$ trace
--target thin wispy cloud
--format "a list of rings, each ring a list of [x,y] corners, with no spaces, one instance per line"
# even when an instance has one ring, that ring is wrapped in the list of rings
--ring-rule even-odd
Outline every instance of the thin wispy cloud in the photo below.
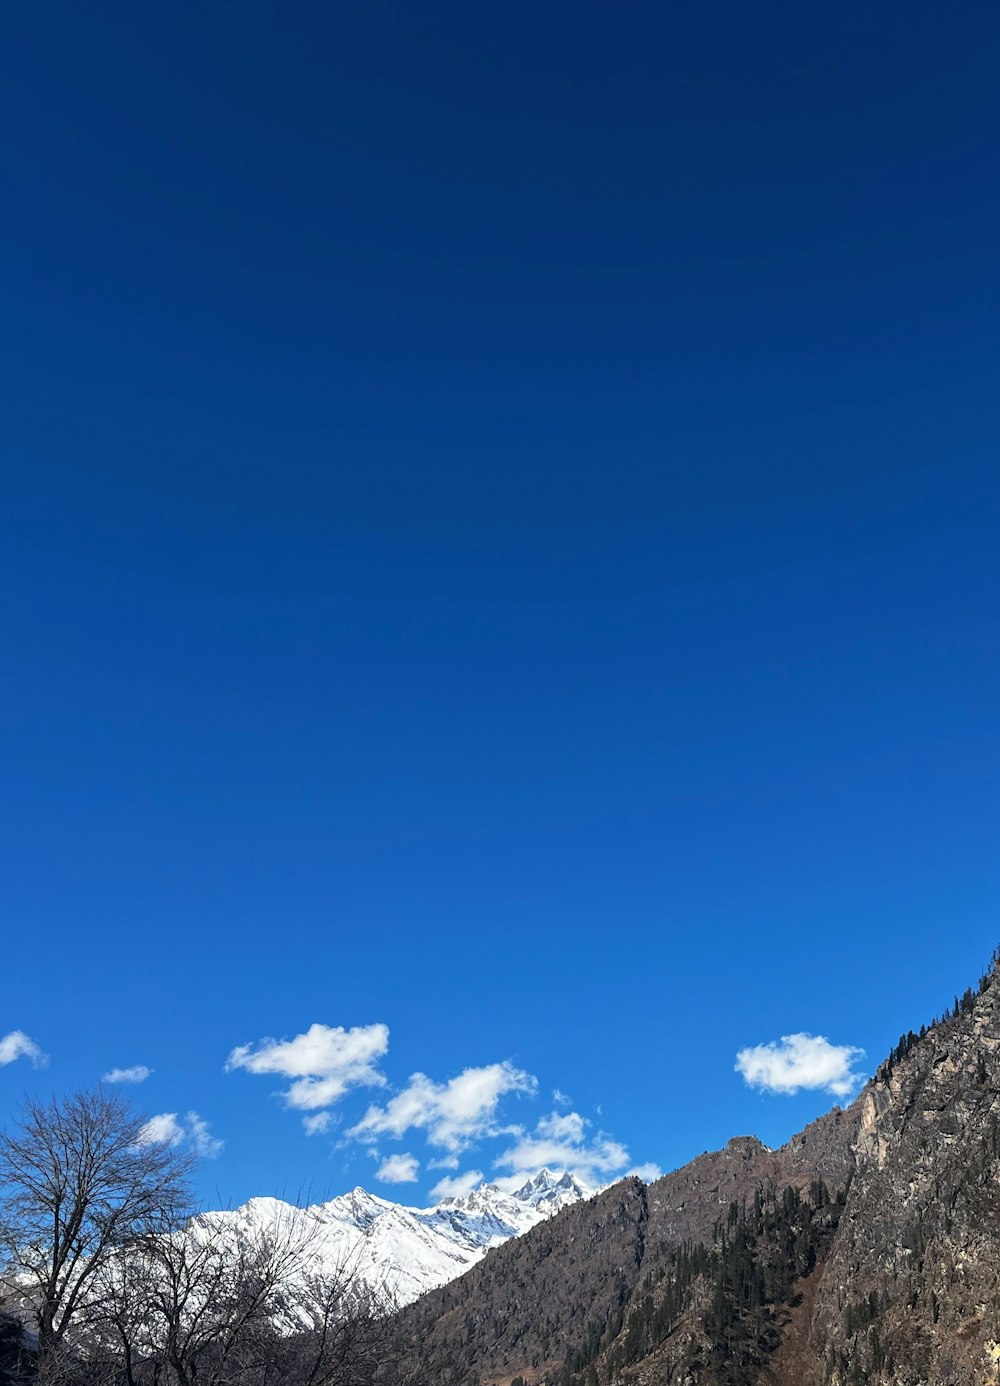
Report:
[[[483,1171],[477,1169],[473,1169],[457,1176],[445,1176],[430,1189],[430,1196],[436,1200],[442,1200],[449,1198],[461,1197],[469,1193],[483,1183],[484,1179]]]
[[[577,1112],[554,1112],[540,1118],[532,1132],[521,1132],[515,1143],[497,1157],[493,1165],[497,1169],[511,1172],[497,1181],[504,1187],[515,1188],[525,1178],[543,1166],[568,1170],[587,1185],[594,1186],[622,1177],[630,1163],[629,1151],[625,1145],[603,1132],[590,1133],[590,1122]]]
[[[314,1022],[307,1031],[289,1040],[262,1039],[255,1045],[249,1044],[233,1048],[225,1065],[227,1071],[241,1069],[257,1075],[273,1074],[292,1079],[291,1085],[282,1094],[288,1107],[307,1112],[314,1112],[332,1106],[352,1088],[385,1086],[387,1081],[377,1066],[388,1050],[389,1028],[381,1023],[347,1029]],[[308,1117],[303,1120],[308,1134],[327,1129],[327,1125]]]
[[[192,1111],[187,1114],[186,1120],[188,1139],[196,1154],[204,1158],[214,1158],[219,1155],[224,1147],[224,1141],[216,1137],[212,1134],[208,1123]]]
[[[802,1090],[822,1090],[839,1097],[848,1097],[864,1082],[864,1075],[855,1069],[856,1062],[864,1057],[864,1050],[855,1046],[831,1044],[826,1037],[796,1032],[771,1042],[742,1049],[737,1053],[735,1067],[749,1086],[768,1093],[792,1095]]]
[[[320,1111],[302,1117],[302,1125],[307,1135],[315,1135],[327,1133],[334,1121],[333,1113],[327,1111]]]
[[[212,1135],[209,1125],[197,1112],[190,1111],[181,1119],[177,1113],[164,1113],[151,1117],[142,1128],[139,1139],[142,1144],[164,1144],[174,1147],[186,1146],[201,1158],[211,1159],[217,1157],[224,1148],[224,1141]]]
[[[44,1067],[48,1062],[48,1057],[41,1049],[39,1045],[24,1032],[20,1030],[13,1030],[0,1038],[0,1066],[5,1066],[21,1058],[25,1058],[36,1068]]]
[[[383,1106],[372,1105],[347,1135],[363,1141],[373,1141],[383,1135],[399,1138],[413,1129],[423,1130],[429,1143],[453,1155],[486,1136],[497,1133],[497,1108],[502,1097],[511,1093],[534,1094],[537,1090],[537,1079],[506,1062],[468,1069],[447,1082],[438,1083],[421,1073],[414,1073],[406,1086]]]
[[[145,1065],[135,1065],[128,1067],[116,1067],[103,1074],[102,1081],[111,1084],[138,1084],[147,1080],[154,1070]]]
[[[458,1154],[446,1154],[437,1156],[427,1161],[427,1165],[428,1169],[438,1169],[457,1170],[460,1164],[460,1160]]]

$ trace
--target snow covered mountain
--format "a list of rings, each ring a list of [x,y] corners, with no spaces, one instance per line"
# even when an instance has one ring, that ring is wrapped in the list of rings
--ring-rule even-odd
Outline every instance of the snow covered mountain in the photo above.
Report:
[[[359,1187],[328,1202],[300,1209],[276,1199],[256,1198],[232,1212],[210,1214],[212,1222],[227,1224],[235,1234],[247,1234],[268,1225],[302,1224],[320,1265],[333,1269],[349,1265],[352,1279],[404,1305],[427,1291],[461,1275],[484,1256],[486,1251],[522,1233],[567,1206],[597,1193],[569,1173],[544,1168],[512,1193],[503,1192],[496,1184],[485,1183],[465,1196],[448,1198],[430,1208],[407,1207],[378,1197]]]

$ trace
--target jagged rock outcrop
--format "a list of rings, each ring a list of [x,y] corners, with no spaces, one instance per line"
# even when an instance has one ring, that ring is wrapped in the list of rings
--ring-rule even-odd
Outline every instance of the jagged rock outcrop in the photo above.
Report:
[[[811,1336],[819,1364],[815,1380],[845,1386],[857,1381],[912,1386],[979,1386],[991,1379],[991,1355],[1000,1336],[1000,979],[994,971],[975,1000],[967,999],[956,1015],[932,1027],[902,1058],[883,1065],[863,1094],[855,1179],[817,1294]]]
[[[905,1038],[847,1111],[832,1110],[776,1151],[745,1135],[649,1185],[627,1180],[493,1252],[468,1275],[418,1302],[401,1320],[401,1331],[421,1348],[421,1380],[449,1386],[507,1386],[516,1381],[566,1386],[1000,1386],[1000,969],[995,968],[939,1022]]]
[[[730,1203],[741,1203],[766,1187],[782,1188],[792,1185],[804,1193],[813,1181],[822,1178],[831,1190],[847,1186],[854,1169],[854,1146],[862,1107],[856,1101],[846,1112],[837,1107],[805,1128],[779,1149],[770,1149],[753,1136],[733,1137],[721,1151],[708,1152],[648,1186],[651,1242],[670,1248],[687,1241],[709,1241],[719,1216],[725,1216]]]

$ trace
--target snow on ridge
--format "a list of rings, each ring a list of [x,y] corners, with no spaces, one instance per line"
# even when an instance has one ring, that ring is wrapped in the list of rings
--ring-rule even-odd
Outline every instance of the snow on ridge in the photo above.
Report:
[[[232,1212],[214,1213],[211,1219],[231,1222],[235,1229],[308,1219],[315,1237],[318,1261],[332,1269],[349,1264],[357,1280],[379,1294],[387,1294],[402,1305],[464,1273],[491,1249],[537,1225],[563,1208],[597,1193],[566,1171],[544,1168],[511,1194],[487,1182],[467,1194],[447,1198],[425,1209],[394,1203],[358,1187],[329,1201],[302,1209],[273,1198],[254,1198]]]

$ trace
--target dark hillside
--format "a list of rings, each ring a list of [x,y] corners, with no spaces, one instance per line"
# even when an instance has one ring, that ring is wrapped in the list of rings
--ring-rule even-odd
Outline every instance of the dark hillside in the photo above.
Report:
[[[630,1312],[655,1282],[659,1296],[673,1279],[689,1277],[693,1262],[683,1258],[699,1244],[711,1246],[716,1225],[767,1196],[774,1202],[788,1186],[796,1197],[821,1180],[829,1190],[844,1183],[852,1162],[851,1143],[857,1128],[857,1110],[832,1112],[775,1152],[750,1137],[736,1138],[722,1151],[705,1154],[648,1187],[628,1179],[495,1250],[462,1278],[424,1297],[400,1316],[403,1333],[419,1344],[431,1381],[442,1383],[509,1383],[520,1376],[526,1384],[563,1376],[566,1365],[602,1360],[628,1323]],[[751,1233],[758,1241],[768,1235],[763,1224]],[[635,1331],[627,1356],[634,1360]]]
[[[615,1185],[588,1202],[569,1207],[547,1222],[492,1251],[462,1278],[421,1298],[400,1316],[402,1332],[416,1343],[430,1379],[441,1384],[504,1381],[520,1375],[531,1383],[562,1364],[576,1344],[586,1339],[591,1324],[603,1325],[627,1303],[638,1281],[643,1259],[648,1212],[645,1186],[636,1178]]]
[[[831,1190],[847,1186],[854,1169],[853,1145],[859,1126],[861,1107],[858,1101],[844,1113],[838,1107],[811,1124],[781,1147],[773,1151],[751,1136],[732,1138],[723,1150],[706,1153],[648,1186],[651,1251],[661,1244],[669,1248],[686,1241],[709,1241],[716,1221],[731,1204],[750,1199],[761,1189],[793,1186],[805,1193],[816,1179],[822,1179]]]
[[[941,1020],[903,1038],[851,1108],[831,1111],[776,1151],[741,1136],[648,1186],[627,1180],[491,1253],[468,1275],[419,1301],[400,1317],[401,1334],[412,1344],[420,1385],[547,1386],[968,1386],[1000,1386],[1000,983],[996,963],[975,992],[970,989]]]

